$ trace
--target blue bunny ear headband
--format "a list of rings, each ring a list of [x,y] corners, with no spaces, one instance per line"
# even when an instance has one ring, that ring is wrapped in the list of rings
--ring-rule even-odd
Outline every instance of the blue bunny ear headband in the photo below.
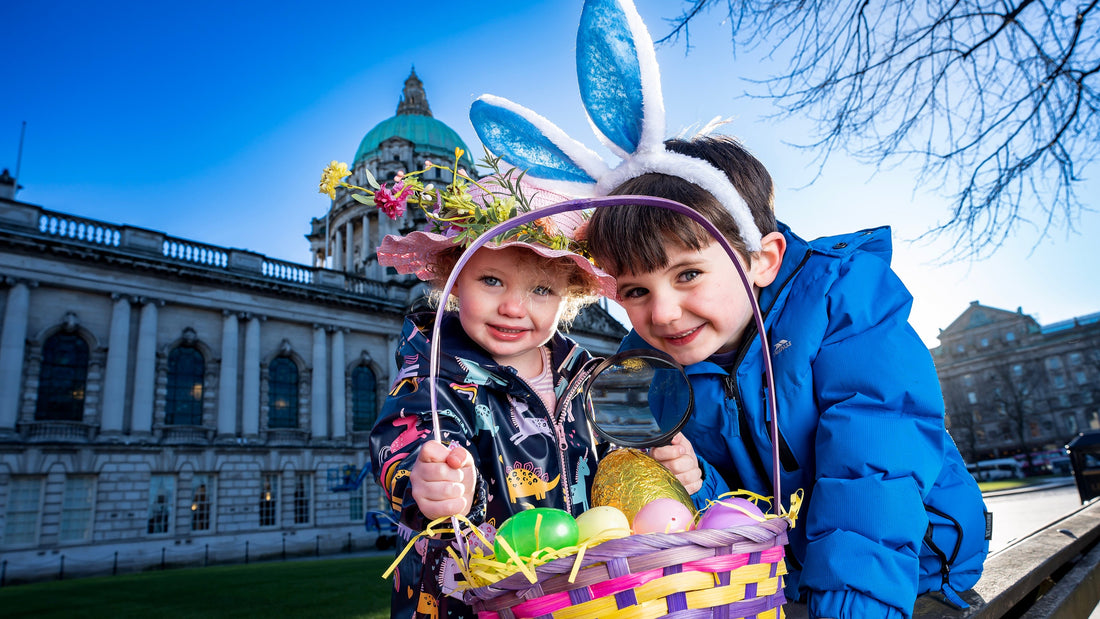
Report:
[[[624,182],[647,173],[659,173],[681,178],[710,192],[733,216],[748,250],[760,251],[762,236],[746,203],[725,174],[707,161],[667,150],[664,145],[665,115],[658,67],[652,39],[631,0],[585,0],[577,38],[577,69],[581,96],[589,121],[601,142],[622,160],[615,168],[607,165],[600,156],[540,115],[506,99],[486,94],[474,101],[470,113],[471,122],[486,148],[512,165],[527,170],[528,175],[550,181],[563,192],[581,196],[604,196]]]

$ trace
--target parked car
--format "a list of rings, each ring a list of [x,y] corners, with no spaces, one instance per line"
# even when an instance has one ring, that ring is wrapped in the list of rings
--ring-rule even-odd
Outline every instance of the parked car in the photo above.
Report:
[[[967,468],[977,481],[990,481],[1012,479],[1021,479],[1025,477],[1022,464],[1018,460],[1011,458],[999,458],[967,464]]]

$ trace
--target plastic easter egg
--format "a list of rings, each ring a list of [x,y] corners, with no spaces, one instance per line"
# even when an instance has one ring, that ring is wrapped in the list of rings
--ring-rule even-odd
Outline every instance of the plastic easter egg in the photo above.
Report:
[[[624,448],[611,451],[600,460],[592,485],[591,503],[596,506],[612,506],[621,510],[631,522],[642,507],[657,498],[670,498],[680,501],[689,511],[695,508],[690,495],[679,480],[664,466],[647,454],[637,449]]]
[[[579,541],[583,542],[594,538],[611,539],[628,536],[631,532],[630,523],[621,510],[611,506],[597,506],[586,511],[576,518],[579,531]]]
[[[500,543],[501,538],[506,540],[508,544],[520,557],[529,558],[537,551],[543,549],[558,549],[574,546],[578,543],[579,532],[576,520],[566,511],[554,508],[533,508],[516,514],[506,520],[497,532],[494,542],[495,557],[499,561],[506,561],[510,556]]]
[[[723,499],[709,506],[700,518],[697,528],[702,529],[723,529],[731,527],[757,524],[764,516],[762,511],[752,502],[746,499],[737,497]]]
[[[669,498],[658,498],[648,503],[638,511],[632,524],[635,533],[672,533],[686,531],[691,528],[695,515],[685,506],[677,500]]]

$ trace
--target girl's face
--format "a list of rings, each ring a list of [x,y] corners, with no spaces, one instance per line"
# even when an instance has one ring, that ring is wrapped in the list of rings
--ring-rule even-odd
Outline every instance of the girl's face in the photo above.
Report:
[[[650,345],[671,355],[676,361],[685,366],[699,362],[718,352],[727,352],[735,349],[753,316],[751,305],[735,267],[722,247],[713,242],[699,251],[675,245],[666,246],[669,263],[664,268],[640,274],[628,272],[619,274],[617,280],[620,303],[626,311],[633,327]],[[753,260],[753,266],[745,268],[749,279],[755,286],[765,286],[772,281],[765,270],[768,260]]]
[[[553,336],[564,306],[562,294],[567,284],[567,274],[543,268],[543,259],[531,251],[518,246],[496,250],[481,248],[466,263],[455,282],[453,293],[458,297],[460,322],[467,335],[486,350],[496,362],[514,367],[521,377],[535,377],[542,371],[542,358],[538,348]]]

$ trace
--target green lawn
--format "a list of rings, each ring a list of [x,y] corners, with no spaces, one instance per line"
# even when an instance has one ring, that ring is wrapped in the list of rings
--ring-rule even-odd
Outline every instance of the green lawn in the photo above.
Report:
[[[109,577],[90,578],[0,587],[0,615],[8,619],[18,617],[41,617],[182,618],[260,618],[305,617],[351,619],[382,619],[389,617],[390,581],[380,577],[393,560],[387,556],[330,560],[310,560],[160,571]]]
[[[1006,490],[1040,484],[1050,480],[1051,476],[1041,476],[1037,477],[1030,477],[1022,479],[1013,479],[979,482],[978,484],[981,491],[984,492]]]

